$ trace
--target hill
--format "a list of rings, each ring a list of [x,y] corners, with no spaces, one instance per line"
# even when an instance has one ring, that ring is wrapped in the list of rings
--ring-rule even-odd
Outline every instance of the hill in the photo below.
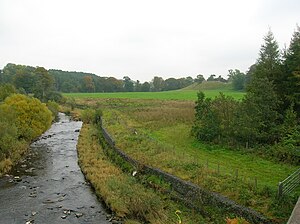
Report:
[[[196,82],[182,89],[183,90],[217,90],[228,90],[232,89],[232,84],[230,83],[226,83],[218,81],[204,81],[201,83],[196,83]]]

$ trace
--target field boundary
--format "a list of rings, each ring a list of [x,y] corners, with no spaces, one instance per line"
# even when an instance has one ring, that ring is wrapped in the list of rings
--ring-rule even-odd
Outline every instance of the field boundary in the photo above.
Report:
[[[252,209],[242,206],[227,198],[217,193],[209,191],[199,186],[187,181],[185,181],[173,175],[156,168],[146,165],[142,164],[138,161],[132,158],[125,153],[120,149],[116,147],[114,140],[104,127],[100,126],[101,133],[109,147],[118,155],[125,161],[129,163],[133,166],[140,172],[144,174],[157,176],[170,184],[171,189],[176,192],[183,203],[190,207],[199,211],[203,211],[203,206],[213,206],[219,209],[223,209],[224,214],[231,214],[233,213],[238,216],[242,217],[246,219],[252,223],[273,223],[272,221],[261,214]]]
[[[278,189],[278,197],[282,197],[282,196],[292,192],[294,189],[300,185],[300,168],[298,169],[284,180],[281,182],[279,182]]]

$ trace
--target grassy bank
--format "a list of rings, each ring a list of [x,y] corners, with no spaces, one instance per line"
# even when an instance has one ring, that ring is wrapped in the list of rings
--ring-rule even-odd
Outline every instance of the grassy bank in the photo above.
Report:
[[[117,166],[108,160],[99,144],[97,131],[92,125],[84,124],[81,130],[77,146],[79,158],[79,163],[88,181],[90,181],[95,190],[97,195],[103,199],[106,204],[117,216],[125,219],[125,223],[141,223],[145,222],[156,223],[178,223],[178,219],[175,214],[176,210],[181,210],[181,219],[186,223],[209,223],[209,221],[204,219],[200,215],[194,214],[189,211],[181,205],[175,203],[165,196],[160,195],[159,193],[145,187],[137,182],[135,178],[122,172]]]
[[[0,177],[9,172],[13,166],[15,164],[20,160],[22,156],[27,150],[30,144],[24,141],[19,141],[21,142],[15,142],[15,144],[14,148],[11,149],[11,152],[9,157],[4,159],[0,161]]]

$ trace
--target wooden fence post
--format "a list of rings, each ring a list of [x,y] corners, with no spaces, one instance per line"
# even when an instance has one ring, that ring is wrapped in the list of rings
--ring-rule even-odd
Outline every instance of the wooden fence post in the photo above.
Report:
[[[255,189],[257,189],[257,177],[255,177],[254,181],[255,185]]]
[[[282,182],[279,182],[278,189],[278,197],[282,197],[283,191],[283,186]]]

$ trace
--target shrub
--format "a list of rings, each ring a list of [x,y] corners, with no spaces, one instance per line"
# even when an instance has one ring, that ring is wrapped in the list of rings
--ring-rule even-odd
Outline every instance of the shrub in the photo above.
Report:
[[[17,126],[19,138],[23,138],[27,140],[31,140],[39,136],[51,126],[52,118],[51,111],[49,111],[45,104],[41,103],[38,99],[28,97],[24,95],[18,94],[14,94],[7,98],[6,97],[5,103],[1,106],[4,111],[8,113],[12,110],[14,111],[16,116],[15,122],[16,128]]]
[[[57,122],[58,118],[59,106],[55,101],[48,101],[47,104],[48,109],[51,111],[53,120],[56,120]]]
[[[63,97],[61,93],[54,91],[50,91],[52,92],[47,93],[46,98],[48,101],[54,101],[58,103],[62,103],[63,101]]]
[[[95,110],[93,123],[98,125],[102,125],[102,120],[101,119],[103,114],[102,110],[98,108],[98,109]]]
[[[84,123],[91,124],[94,122],[95,110],[91,109],[86,109],[82,111],[81,114],[81,119]]]

